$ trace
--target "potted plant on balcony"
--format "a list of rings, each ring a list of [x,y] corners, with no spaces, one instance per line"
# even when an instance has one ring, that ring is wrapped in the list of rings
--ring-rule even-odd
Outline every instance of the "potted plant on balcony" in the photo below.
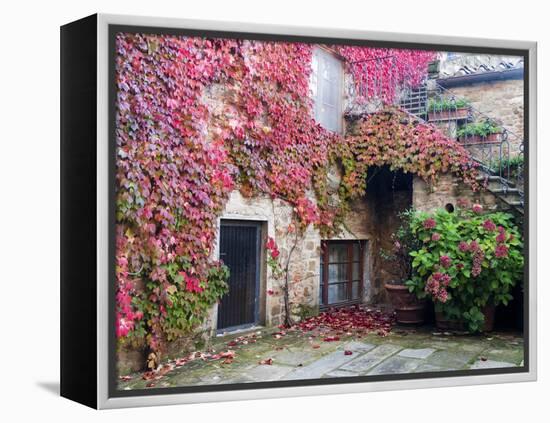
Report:
[[[524,164],[523,155],[517,155],[507,158],[497,159],[490,162],[490,168],[493,173],[501,176],[507,179],[516,180],[520,177],[523,170]]]
[[[470,105],[468,101],[464,99],[456,99],[445,97],[431,99],[428,103],[428,121],[464,120],[468,119],[470,114]]]
[[[500,212],[483,213],[483,208],[477,204],[467,210],[457,209],[451,213],[441,209],[432,213],[418,212],[411,220],[411,231],[421,243],[419,247],[410,253],[412,257],[413,276],[407,284],[419,298],[431,298],[434,303],[436,315],[436,325],[442,329],[465,329],[471,332],[488,331],[492,330],[495,306],[502,304],[507,305],[512,298],[512,289],[523,277],[523,260],[521,236],[512,214]]]
[[[392,235],[392,247],[389,251],[381,249],[380,255],[387,262],[391,264],[389,271],[394,277],[391,282],[385,284],[385,288],[391,303],[395,310],[397,322],[407,324],[419,324],[425,321],[426,299],[419,299],[405,283],[410,278],[412,270],[412,258],[409,252],[416,249],[418,242],[411,232],[411,219],[414,214],[414,210],[408,210],[403,212],[399,215],[401,222],[399,227]]]
[[[470,143],[493,142],[499,142],[503,129],[490,120],[484,120],[484,121],[466,124],[459,128],[457,132],[458,140],[461,142]]]

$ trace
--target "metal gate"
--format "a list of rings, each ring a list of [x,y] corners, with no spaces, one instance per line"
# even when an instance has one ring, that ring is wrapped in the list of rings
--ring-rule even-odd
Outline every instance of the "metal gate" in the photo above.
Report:
[[[261,224],[257,222],[251,222],[222,220],[220,232],[220,259],[229,267],[230,275],[228,283],[229,287],[229,292],[221,298],[218,308],[218,316],[217,329],[236,328],[246,326],[251,326],[258,323],[259,293],[260,245]]]

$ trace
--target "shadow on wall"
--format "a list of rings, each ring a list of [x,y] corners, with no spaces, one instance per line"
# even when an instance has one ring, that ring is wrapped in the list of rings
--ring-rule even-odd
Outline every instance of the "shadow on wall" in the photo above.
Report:
[[[400,223],[398,214],[412,206],[412,194],[413,180],[412,175],[401,171],[391,171],[388,166],[369,168],[367,180],[366,200],[370,203],[373,211],[373,226],[375,230],[375,238],[371,244],[371,250],[373,291],[372,302],[379,304],[387,304],[388,300],[383,285],[395,277],[392,271],[394,266],[380,258],[380,249],[390,250],[392,246],[391,234],[398,228]]]

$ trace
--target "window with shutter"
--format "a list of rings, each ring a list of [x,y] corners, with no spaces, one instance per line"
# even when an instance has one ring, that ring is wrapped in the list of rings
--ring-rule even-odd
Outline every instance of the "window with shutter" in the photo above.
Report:
[[[325,129],[335,132],[341,132],[342,128],[342,101],[343,75],[342,64],[340,60],[332,54],[318,47],[314,53],[312,63],[312,69],[311,88],[314,104],[314,116],[317,122],[322,125]]]

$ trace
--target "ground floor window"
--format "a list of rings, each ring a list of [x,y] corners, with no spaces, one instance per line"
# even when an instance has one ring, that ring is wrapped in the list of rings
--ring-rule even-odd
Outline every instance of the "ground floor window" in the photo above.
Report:
[[[325,307],[335,305],[340,305],[360,302],[363,295],[364,267],[364,252],[366,244],[365,241],[343,241],[339,240],[337,241],[322,241],[321,250],[320,273],[320,306]]]

